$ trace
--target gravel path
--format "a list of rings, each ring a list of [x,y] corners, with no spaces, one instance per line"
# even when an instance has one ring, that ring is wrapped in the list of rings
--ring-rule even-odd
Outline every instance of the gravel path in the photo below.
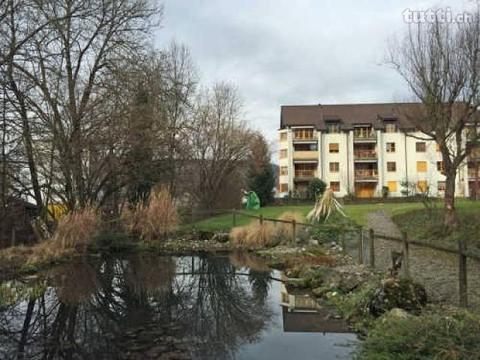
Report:
[[[410,254],[409,258],[410,270],[410,275],[425,286],[430,297],[435,301],[446,302],[458,304],[458,259],[455,255],[443,252],[416,246],[410,246]],[[382,211],[377,211],[368,214],[368,227],[372,228],[375,232],[395,237],[401,237],[401,232],[386,213]],[[375,238],[375,259],[376,267],[380,269],[385,270],[391,267],[391,251],[402,251],[401,244],[391,241],[383,240]],[[480,307],[480,262],[469,258],[467,263],[468,271],[468,284],[469,302],[471,306]]]

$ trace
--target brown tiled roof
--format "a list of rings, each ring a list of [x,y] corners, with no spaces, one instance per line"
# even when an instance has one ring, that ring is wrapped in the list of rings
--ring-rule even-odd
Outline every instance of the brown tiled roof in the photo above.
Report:
[[[313,125],[319,130],[326,130],[326,124],[330,121],[339,121],[342,130],[351,130],[355,125],[370,124],[378,129],[384,128],[384,120],[393,120],[398,121],[399,128],[408,129],[414,128],[407,119],[407,115],[419,111],[423,106],[419,103],[383,103],[379,104],[357,104],[319,105],[281,106],[281,122],[280,127],[284,128],[288,126],[296,126]]]

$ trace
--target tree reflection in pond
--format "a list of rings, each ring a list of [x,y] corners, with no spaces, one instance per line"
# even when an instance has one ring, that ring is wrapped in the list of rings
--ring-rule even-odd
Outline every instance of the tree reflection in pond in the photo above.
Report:
[[[46,275],[51,286],[40,297],[19,301],[0,312],[0,359],[86,359],[157,358],[168,353],[190,357],[231,358],[240,344],[257,341],[269,321],[271,312],[266,301],[270,279],[269,273],[233,266],[227,257],[184,257],[180,258],[164,257],[142,257],[138,255],[127,258],[112,258],[72,264],[54,269]]]

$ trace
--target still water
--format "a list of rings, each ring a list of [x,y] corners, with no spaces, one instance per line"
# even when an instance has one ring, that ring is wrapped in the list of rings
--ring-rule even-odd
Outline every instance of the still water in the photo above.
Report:
[[[28,286],[36,289],[7,307],[0,308],[0,359],[276,359],[349,359],[355,335],[348,332],[344,322],[333,318],[306,295],[288,294],[281,280],[281,273],[268,270],[258,259],[242,254],[228,256],[208,257],[158,257],[137,255],[118,258],[91,259],[55,268],[37,279],[28,281]]]

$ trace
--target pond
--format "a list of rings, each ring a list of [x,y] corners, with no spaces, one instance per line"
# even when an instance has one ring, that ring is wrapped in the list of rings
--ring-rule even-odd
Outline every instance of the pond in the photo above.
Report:
[[[11,300],[9,305],[0,309],[0,359],[276,359],[349,359],[356,336],[349,332],[344,321],[334,318],[307,295],[295,295],[287,293],[280,272],[268,270],[261,261],[246,254],[235,254],[227,256],[185,256],[179,257],[135,255],[124,257],[95,258],[57,267],[34,279],[3,284],[4,289],[19,288],[18,293],[24,294]]]

